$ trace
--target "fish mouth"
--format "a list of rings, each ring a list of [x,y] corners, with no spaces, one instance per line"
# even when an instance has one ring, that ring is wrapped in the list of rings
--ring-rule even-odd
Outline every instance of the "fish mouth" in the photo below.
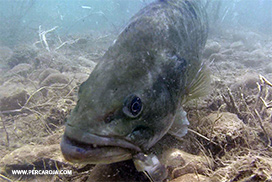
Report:
[[[79,130],[75,131],[75,129],[69,126],[66,126],[65,134],[63,135],[61,143],[61,150],[64,157],[67,160],[74,163],[97,164],[107,164],[126,160],[131,159],[133,154],[142,151],[139,147],[125,140],[118,138],[102,136],[95,135],[89,133],[79,132]]]

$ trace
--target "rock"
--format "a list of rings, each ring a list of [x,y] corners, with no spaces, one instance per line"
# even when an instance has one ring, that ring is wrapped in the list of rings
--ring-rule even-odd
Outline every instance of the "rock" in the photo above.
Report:
[[[185,174],[190,173],[204,174],[208,172],[214,165],[212,159],[206,156],[199,156],[191,154],[188,153],[178,149],[170,149],[166,151],[165,151],[160,158],[161,158],[161,162],[167,166],[168,166],[170,176],[172,176],[176,178]]]
[[[41,52],[35,57],[34,62],[34,64],[36,68],[42,66],[42,65],[46,65],[48,66],[50,65],[48,64],[53,62],[55,58],[55,54],[53,53],[45,52]]]
[[[20,63],[22,64],[19,64],[13,67],[9,72],[9,74],[15,75],[13,74],[17,74],[22,76],[25,77],[26,77],[29,72],[30,74],[31,69],[32,71],[32,66],[30,64],[24,63]]]
[[[78,66],[78,63],[77,65],[71,60],[67,58],[66,57],[66,56],[60,53],[56,52],[41,52],[35,57],[34,62],[35,69],[36,68],[47,68],[49,67],[60,71],[61,72],[69,71],[73,70],[74,67]]]
[[[18,170],[22,169],[27,170],[38,169],[36,170],[49,169],[56,170],[56,163],[60,169],[62,165],[68,165],[64,163],[64,159],[62,156],[59,144],[55,144],[53,145],[48,146],[42,145],[26,145],[22,147],[17,149],[10,153],[5,155],[0,161],[1,170],[0,172],[2,173],[11,174],[11,170],[15,169]]]
[[[251,68],[255,68],[260,66],[261,65],[260,61],[255,59],[256,58],[249,57],[251,58],[244,59],[242,62],[242,64],[246,67]]]
[[[88,59],[81,56],[77,58],[79,59],[78,60],[79,64],[80,64],[85,67],[87,67],[91,70],[93,70],[96,65],[96,63]]]
[[[222,55],[223,54],[218,53],[214,53],[210,56],[209,60],[212,61],[216,62],[220,62],[224,61],[224,59]]]
[[[128,160],[126,161],[110,164],[99,164],[95,166],[88,178],[87,182],[93,182],[104,181],[111,182],[130,181],[134,181],[149,182],[148,178],[142,173],[137,171],[132,160]]]
[[[260,35],[254,32],[249,32],[247,33],[246,34],[246,39],[245,43],[246,47],[248,47],[250,49],[262,48],[261,43],[260,45],[260,40],[263,40],[263,37]]]
[[[267,57],[264,52],[260,49],[255,49],[255,50],[251,52],[251,56],[256,57],[254,58],[259,59],[266,60],[267,58]]]
[[[247,73],[243,75],[240,75],[242,76],[236,78],[236,82],[231,86],[231,90],[239,90],[239,88],[246,89],[252,89],[257,88],[257,82],[259,82],[259,75],[256,73]]]
[[[7,60],[7,64],[12,68],[17,65],[21,63],[26,63],[30,64],[31,63],[33,58],[36,56],[36,51],[32,48],[34,47],[26,46],[22,46],[15,49],[14,52],[11,57]]]
[[[199,174],[191,173],[189,173],[174,179],[169,182],[209,182],[211,181],[209,177]]]
[[[90,74],[93,70],[93,68],[85,67],[81,66],[80,65],[79,70],[81,73],[85,73],[89,75],[90,75]]]
[[[261,154],[256,154],[249,152],[248,154],[244,154],[239,156],[234,156],[233,155],[231,159],[226,159],[226,160],[229,164],[224,167],[220,167],[214,172],[212,177],[210,178],[212,182],[225,181],[229,181],[250,182],[271,181],[272,171],[272,161],[271,157],[261,156],[259,155]],[[224,162],[226,161],[221,161]]]
[[[214,129],[213,127],[215,133],[208,133],[213,136],[214,135],[217,133],[221,135],[222,133],[222,135],[226,134],[231,135],[234,137],[240,134],[238,130],[242,130],[244,126],[244,123],[238,118],[236,114],[231,113],[227,112],[224,112],[220,113],[212,113],[203,119],[205,120],[207,124],[213,124]],[[215,123],[213,122],[216,121]]]
[[[218,42],[214,41],[210,42],[208,42],[205,47],[203,54],[204,57],[207,58],[214,53],[218,53],[220,51],[221,47],[221,46]]]
[[[259,43],[261,39],[262,41],[262,36],[261,36],[258,34],[254,32],[247,32],[243,30],[243,31],[234,32],[232,33],[233,41],[237,42],[241,42],[246,45],[247,48],[251,48],[250,49],[259,47]]]
[[[0,60],[2,60],[4,62],[12,57],[13,53],[13,52],[10,48],[5,46],[1,46],[0,49]]]
[[[86,45],[88,43],[88,39],[82,38],[80,38],[74,43],[82,45]]]
[[[75,81],[78,83],[82,83],[88,79],[89,75],[90,74],[82,73],[75,73],[74,76]]]
[[[44,79],[41,83],[41,86],[49,86],[55,84],[68,84],[69,82],[69,81],[68,77],[60,73],[55,73],[51,74]]]
[[[268,63],[264,68],[264,71],[267,73],[272,73],[272,62]]]
[[[58,70],[50,68],[45,69],[42,73],[41,71],[41,74],[39,75],[39,79],[40,83],[51,74],[58,73],[60,73]]]
[[[242,41],[237,41],[239,42],[235,42],[230,45],[230,48],[234,50],[238,49],[239,50],[244,47],[244,45]]]
[[[247,126],[243,123],[243,121],[238,118],[236,114],[225,112],[217,113],[219,112],[215,113],[212,113],[205,117],[201,120],[202,125],[198,124],[198,128],[201,129],[200,133],[206,136],[219,145],[224,148],[224,151],[228,151],[235,147],[239,146],[248,145],[245,141],[248,136],[246,135],[245,134],[245,129],[243,129]],[[220,152],[220,148],[218,148],[218,152]]]
[[[236,42],[243,41],[241,42],[246,42],[247,38],[246,37],[245,32],[239,31],[234,31],[236,32],[232,32],[230,33],[232,37],[232,40]]]
[[[5,111],[10,110],[19,109],[26,103],[27,99],[29,96],[28,92],[25,90],[22,84],[10,84],[8,85],[2,85],[0,88],[0,111]]]
[[[222,50],[221,54],[230,55],[234,54],[233,53],[233,50],[231,49],[227,49],[223,51]]]
[[[64,132],[64,126],[61,126],[60,129],[59,129],[53,132],[55,133],[53,134],[43,138],[43,140],[42,144],[47,146],[47,145],[51,146],[50,145],[58,144],[59,145]]]

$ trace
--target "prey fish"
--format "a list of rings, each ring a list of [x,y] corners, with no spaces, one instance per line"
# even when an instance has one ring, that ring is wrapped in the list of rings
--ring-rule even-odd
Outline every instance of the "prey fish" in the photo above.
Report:
[[[189,123],[186,117],[186,113],[182,108],[185,102],[194,98],[202,96],[207,92],[209,83],[209,75],[201,59],[201,53],[206,42],[208,30],[206,14],[200,0],[157,0],[144,8],[131,18],[130,22],[119,35],[115,42],[106,52],[85,82],[80,85],[77,104],[67,119],[65,131],[61,144],[61,150],[66,160],[77,163],[96,164],[106,164],[133,159],[136,167],[140,171],[144,171],[153,181],[159,181],[166,177],[165,170],[155,155],[147,152],[155,144],[167,133],[180,137],[184,136],[187,132]]]

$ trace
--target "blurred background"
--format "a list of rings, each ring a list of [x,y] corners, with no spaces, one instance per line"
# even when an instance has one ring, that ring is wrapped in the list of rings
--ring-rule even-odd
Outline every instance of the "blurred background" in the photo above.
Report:
[[[94,34],[97,32],[109,31],[117,34],[126,24],[131,16],[132,16],[140,9],[154,0],[64,0],[0,0],[0,44],[11,47],[19,43],[33,42],[38,39],[39,31],[49,30],[57,26],[55,33],[59,36],[67,36],[75,34]],[[235,29],[240,29],[241,27],[266,34],[272,34],[272,0],[202,0],[207,10],[210,20],[211,33],[215,33],[220,30],[228,28]]]

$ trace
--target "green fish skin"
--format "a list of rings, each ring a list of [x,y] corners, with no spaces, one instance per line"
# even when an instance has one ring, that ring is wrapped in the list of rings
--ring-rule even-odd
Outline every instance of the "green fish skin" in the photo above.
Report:
[[[206,92],[209,78],[204,65],[200,59],[207,38],[208,28],[206,14],[200,0],[160,0],[150,4],[141,10],[132,18],[127,26],[120,34],[115,42],[107,51],[88,78],[79,88],[77,104],[67,119],[65,132],[61,144],[61,149],[64,157],[69,161],[78,163],[101,164],[107,164],[130,159],[138,153],[145,153],[168,132],[180,137],[186,134],[188,125],[186,114],[182,109],[182,105],[188,100],[201,96]]]

